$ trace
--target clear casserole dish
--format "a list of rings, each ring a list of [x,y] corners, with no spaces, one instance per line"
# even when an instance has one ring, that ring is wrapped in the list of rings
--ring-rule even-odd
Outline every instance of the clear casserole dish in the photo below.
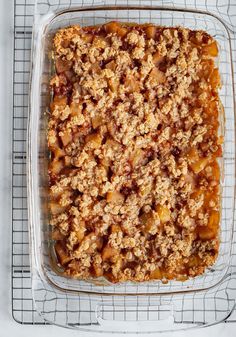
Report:
[[[196,294],[212,288],[218,286],[226,276],[230,261],[233,225],[234,188],[235,180],[233,167],[235,158],[234,137],[234,111],[231,48],[229,33],[224,23],[217,18],[209,14],[199,12],[150,7],[116,7],[108,7],[74,8],[57,12],[50,13],[35,22],[33,46],[30,97],[30,118],[28,128],[28,176],[29,216],[31,240],[31,254],[33,289],[36,303],[40,292],[44,287],[49,292],[57,293],[66,296],[72,296],[73,300],[79,296],[93,298],[95,302],[101,301],[101,296],[107,295],[108,300],[115,296],[118,302],[131,299],[132,295],[137,299],[140,295],[144,305],[147,305],[147,299],[163,298],[164,306],[168,303],[168,309],[173,306],[169,305],[171,296],[178,297],[187,292]],[[220,94],[220,98],[224,108],[224,115],[220,121],[220,134],[224,135],[225,139],[223,151],[223,158],[220,163],[221,171],[221,189],[222,187],[220,246],[218,259],[215,264],[202,275],[183,282],[170,280],[166,285],[158,280],[141,284],[129,282],[114,285],[94,281],[90,282],[66,278],[52,268],[49,246],[50,242],[49,237],[48,190],[48,153],[46,133],[47,129],[47,117],[45,113],[50,101],[48,86],[52,73],[52,66],[48,57],[52,50],[52,38],[56,31],[60,28],[75,24],[86,26],[101,24],[113,20],[126,22],[149,23],[167,26],[179,26],[206,31],[215,38],[219,46],[219,68],[223,84]],[[103,306],[97,312],[97,319],[99,316],[99,311],[106,310]]]

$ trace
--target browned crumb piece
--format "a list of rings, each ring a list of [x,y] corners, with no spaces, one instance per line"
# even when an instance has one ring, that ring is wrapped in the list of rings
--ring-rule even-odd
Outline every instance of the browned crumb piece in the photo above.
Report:
[[[55,247],[59,263],[65,268],[65,275],[82,279],[103,276],[112,282],[131,281],[144,281],[154,279],[176,279],[182,281],[201,274],[216,261],[219,243],[220,199],[219,192],[220,170],[216,159],[222,155],[222,138],[218,136],[219,95],[220,79],[214,60],[218,53],[216,41],[205,32],[188,30],[180,27],[168,28],[151,25],[130,25],[112,22],[96,27],[83,27],[76,26],[59,30],[54,37],[54,56],[56,72],[50,82],[53,93],[48,131],[48,145],[52,155],[49,165],[52,237],[56,242]]]

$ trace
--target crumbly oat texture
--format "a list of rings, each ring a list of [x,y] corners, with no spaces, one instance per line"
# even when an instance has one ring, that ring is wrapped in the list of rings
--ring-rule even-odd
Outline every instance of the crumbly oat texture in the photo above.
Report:
[[[218,53],[217,43],[210,35],[201,31],[193,31],[179,27],[169,28],[151,25],[125,24],[110,22],[101,26],[85,27],[74,26],[59,30],[54,37],[54,51],[55,73],[50,82],[53,95],[48,126],[48,145],[51,155],[49,166],[50,190],[50,205],[52,233],[59,264],[63,266],[65,275],[81,279],[88,279],[102,276],[112,282],[177,279],[182,281],[201,274],[216,261],[219,246],[220,196],[219,190],[220,174],[217,158],[222,156],[222,137],[218,136],[220,105],[218,94],[220,78],[214,59]]]

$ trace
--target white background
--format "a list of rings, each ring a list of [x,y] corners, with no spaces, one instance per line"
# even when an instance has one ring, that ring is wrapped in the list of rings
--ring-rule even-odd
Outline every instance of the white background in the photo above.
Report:
[[[0,163],[0,259],[1,263],[0,270],[0,337],[6,337],[10,336],[25,337],[31,336],[35,337],[40,336],[49,337],[84,336],[102,336],[99,334],[83,333],[79,331],[73,331],[51,326],[26,326],[20,325],[14,321],[11,315],[11,280],[10,276],[11,248],[11,142],[12,96],[12,61],[13,57],[12,53],[13,49],[13,9],[14,1],[10,0],[6,1],[0,0],[0,142],[1,154]],[[226,337],[236,336],[236,324],[220,324],[210,328],[199,329],[195,331],[169,334],[162,334],[163,337],[170,336],[188,336],[195,337],[202,336]]]

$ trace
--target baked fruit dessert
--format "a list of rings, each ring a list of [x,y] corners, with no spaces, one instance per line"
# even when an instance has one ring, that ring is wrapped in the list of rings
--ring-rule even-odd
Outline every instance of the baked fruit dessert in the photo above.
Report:
[[[64,275],[81,279],[103,277],[111,282],[160,280],[164,282],[170,279],[183,281],[201,274],[216,261],[219,247],[220,199],[220,171],[218,161],[222,154],[223,137],[219,135],[219,116],[221,112],[218,90],[220,86],[220,74],[213,60],[218,54],[217,42],[204,31],[194,31],[180,27],[170,28],[151,25],[125,24],[110,22],[100,26],[88,27],[73,26],[61,29],[55,34],[53,60],[55,67],[55,73],[50,82],[52,97],[48,127],[48,146],[51,154],[49,163],[51,234],[59,264],[64,268]]]

